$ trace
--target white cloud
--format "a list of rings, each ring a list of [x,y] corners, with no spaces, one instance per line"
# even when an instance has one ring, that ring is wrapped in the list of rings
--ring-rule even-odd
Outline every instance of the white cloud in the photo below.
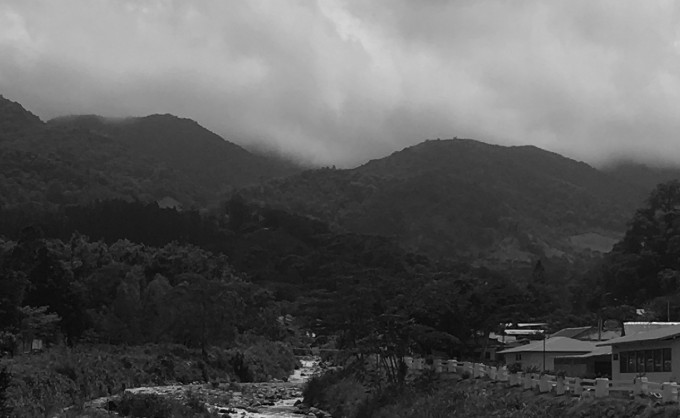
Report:
[[[261,142],[323,164],[352,165],[434,137],[468,137],[505,144],[530,143],[594,163],[613,155],[631,154],[680,162],[675,137],[680,127],[677,116],[680,105],[679,9],[675,2],[593,1],[541,2],[405,0],[345,1],[291,1],[69,0],[0,0],[0,93],[23,104],[45,118],[71,113],[96,113],[115,116],[168,112],[192,118],[231,140],[242,143]]]

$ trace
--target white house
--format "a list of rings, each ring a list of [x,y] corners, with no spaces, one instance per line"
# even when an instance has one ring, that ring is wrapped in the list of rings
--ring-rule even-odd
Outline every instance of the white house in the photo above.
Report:
[[[660,382],[677,381],[680,376],[680,325],[673,324],[624,336],[597,344],[599,346],[612,345],[612,380],[632,380],[638,376],[646,376],[649,381]]]
[[[566,337],[553,337],[537,341],[498,352],[497,354],[503,355],[506,364],[519,363],[524,370],[530,367],[535,367],[541,370],[555,370],[554,359],[558,357],[591,353],[596,347],[595,343],[586,341],[582,341]]]

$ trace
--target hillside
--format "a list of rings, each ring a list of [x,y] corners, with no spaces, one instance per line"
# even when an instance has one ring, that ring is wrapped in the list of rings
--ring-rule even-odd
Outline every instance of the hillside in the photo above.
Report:
[[[664,166],[659,167],[651,166],[631,161],[619,161],[603,168],[602,171],[629,184],[635,185],[648,191],[652,190],[656,185],[671,180],[680,179],[680,167]]]
[[[437,256],[458,255],[485,259],[487,263],[527,263],[540,257],[574,261],[576,255],[609,249],[623,233],[627,221],[643,200],[647,191],[640,187],[627,184],[587,165],[532,146],[510,147],[490,145],[474,140],[427,141],[351,170],[320,169],[239,191],[243,198],[313,216],[354,232],[394,236],[408,248]]]
[[[201,208],[217,204],[220,195],[231,187],[252,184],[260,180],[296,172],[296,167],[280,161],[255,155],[209,131],[193,121],[168,115],[155,115],[142,118],[111,120],[95,116],[78,116],[56,119],[45,124],[19,104],[0,97],[0,204],[7,208],[42,208],[67,204],[81,204],[100,199],[120,198],[129,200],[158,201],[190,207]]]

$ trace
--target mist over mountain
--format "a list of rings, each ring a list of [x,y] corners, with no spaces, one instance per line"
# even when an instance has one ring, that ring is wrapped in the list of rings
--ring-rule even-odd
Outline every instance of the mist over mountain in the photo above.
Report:
[[[234,187],[247,185],[269,178],[293,173],[299,170],[293,164],[273,158],[255,155],[207,130],[194,121],[169,115],[154,115],[138,118],[112,119],[91,115],[57,118],[45,124],[19,104],[0,98],[0,139],[0,162],[5,181],[1,184],[4,203],[10,206],[48,201],[53,204],[79,204],[98,199],[117,198],[151,201],[164,199],[186,207],[202,208],[218,203],[218,196]]]

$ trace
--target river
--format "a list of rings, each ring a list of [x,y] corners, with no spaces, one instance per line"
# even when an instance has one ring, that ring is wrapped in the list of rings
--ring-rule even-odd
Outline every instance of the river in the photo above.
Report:
[[[224,384],[214,387],[208,384],[198,384],[151,386],[126,389],[127,393],[154,394],[172,398],[186,400],[187,396],[196,396],[204,400],[207,407],[211,410],[233,417],[244,418],[293,417],[300,418],[300,411],[295,404],[302,402],[302,390],[305,383],[308,379],[321,371],[319,358],[315,357],[300,357],[301,368],[295,370],[286,381],[277,381],[257,383],[240,383]],[[88,407],[104,409],[112,397],[105,397],[88,402]]]

